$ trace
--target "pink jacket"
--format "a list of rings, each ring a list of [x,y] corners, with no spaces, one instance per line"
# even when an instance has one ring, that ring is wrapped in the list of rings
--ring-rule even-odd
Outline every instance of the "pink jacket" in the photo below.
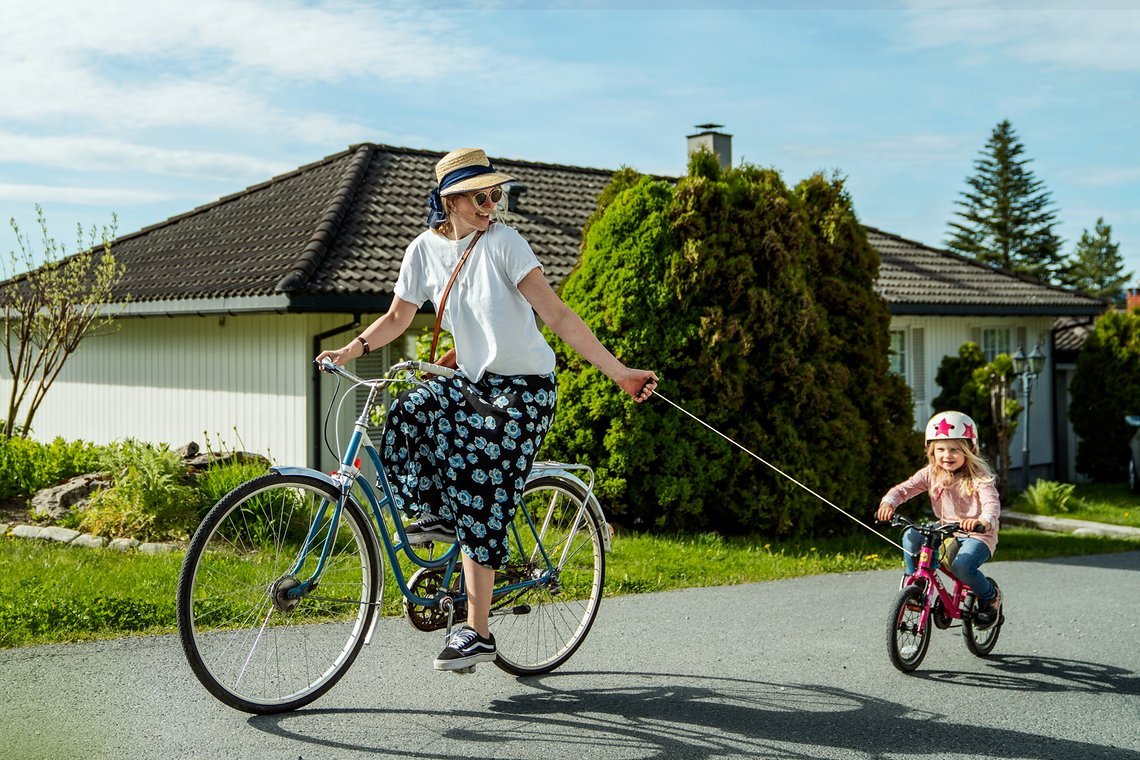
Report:
[[[968,533],[969,537],[982,541],[989,549],[992,556],[996,549],[1000,510],[1000,498],[994,483],[981,486],[969,497],[962,496],[955,488],[934,487],[932,468],[930,464],[918,471],[908,479],[889,490],[881,501],[895,508],[924,491],[929,493],[935,517],[939,522],[955,522],[965,518],[984,519],[992,528],[986,533]]]

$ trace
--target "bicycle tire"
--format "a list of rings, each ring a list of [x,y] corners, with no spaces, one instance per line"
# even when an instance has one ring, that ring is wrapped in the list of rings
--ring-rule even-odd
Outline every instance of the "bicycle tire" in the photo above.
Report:
[[[304,578],[312,574],[330,525],[339,491],[326,481],[308,476],[271,473],[243,483],[220,500],[208,513],[193,536],[181,568],[176,605],[180,639],[193,673],[213,696],[233,708],[255,714],[273,714],[296,709],[322,696],[342,677],[359,653],[376,613],[377,591],[381,570],[371,523],[354,499],[345,500],[333,545],[317,587],[293,604],[282,593],[297,580],[288,574],[299,556],[316,509],[325,501],[330,502],[300,575]]]
[[[583,643],[597,615],[602,598],[605,578],[605,552],[601,534],[602,524],[585,503],[586,495],[579,483],[556,476],[543,476],[528,483],[523,494],[524,507],[518,509],[508,533],[511,555],[507,570],[500,574],[506,584],[526,577],[535,578],[548,573],[534,535],[538,531],[548,558],[558,567],[548,580],[520,591],[503,594],[492,600],[491,631],[495,635],[498,653],[497,666],[514,675],[537,675],[550,672],[567,661]],[[535,530],[526,521],[527,513],[531,516]]]
[[[902,589],[898,594],[890,612],[887,629],[887,642],[888,654],[894,667],[903,672],[911,672],[917,668],[924,658],[929,646],[932,628],[929,621],[924,631],[919,629],[921,615],[926,602],[924,594],[917,586],[911,585]]]
[[[991,626],[983,628],[975,625],[973,612],[975,613],[980,604],[975,596],[971,606],[971,614],[964,617],[963,624],[963,635],[968,650],[977,657],[987,657],[992,651],[996,645],[1004,619],[1003,610],[999,610],[998,618]]]

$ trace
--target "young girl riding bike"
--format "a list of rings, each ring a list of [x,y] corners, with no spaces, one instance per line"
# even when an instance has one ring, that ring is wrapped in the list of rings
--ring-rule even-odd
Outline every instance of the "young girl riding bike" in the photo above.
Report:
[[[980,566],[991,557],[996,548],[1000,509],[1000,500],[993,473],[979,454],[976,423],[962,412],[948,411],[935,414],[926,425],[926,449],[928,464],[905,481],[890,489],[882,499],[876,514],[877,519],[889,522],[898,506],[925,491],[929,494],[936,519],[943,523],[958,522],[966,533],[951,564],[952,574],[972,589],[979,603],[978,626],[985,627],[998,619],[1001,602],[1001,592],[995,583],[980,571]],[[918,552],[922,544],[922,536],[914,529],[907,529],[902,536],[907,576],[915,572]]]

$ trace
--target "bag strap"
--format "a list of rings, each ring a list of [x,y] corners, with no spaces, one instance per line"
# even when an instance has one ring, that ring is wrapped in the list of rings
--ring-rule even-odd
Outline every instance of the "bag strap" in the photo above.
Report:
[[[484,231],[478,230],[458,262],[455,269],[446,285],[439,303],[429,355],[429,362],[434,363],[436,350],[445,304],[451,289],[456,280],[459,273]]]

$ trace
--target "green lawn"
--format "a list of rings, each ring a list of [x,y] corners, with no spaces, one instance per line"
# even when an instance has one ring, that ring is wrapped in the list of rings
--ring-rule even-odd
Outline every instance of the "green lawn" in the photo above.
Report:
[[[1067,512],[1045,511],[1040,513],[1059,517],[1105,523],[1140,528],[1140,496],[1130,492],[1126,483],[1090,483],[1077,485],[1073,493],[1072,504]],[[1013,499],[1007,508],[1014,511],[1028,512],[1026,505]]]
[[[66,546],[49,542],[0,537],[0,575],[5,581],[4,593],[0,595],[0,647],[77,641],[133,634],[173,633],[175,629],[174,598],[182,554],[154,556]],[[779,542],[757,538],[725,538],[711,534],[677,537],[619,534],[608,557],[606,591],[608,596],[683,588],[765,581],[807,575],[902,567],[897,550],[871,534],[809,541]],[[1140,550],[1140,541],[1050,533],[1006,527],[995,561],[1002,561]],[[383,613],[399,615],[400,603],[394,582],[389,578]]]

